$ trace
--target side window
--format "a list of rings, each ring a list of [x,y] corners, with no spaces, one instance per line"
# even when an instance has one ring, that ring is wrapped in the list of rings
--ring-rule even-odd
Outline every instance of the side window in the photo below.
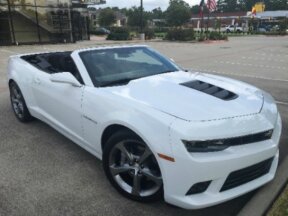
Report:
[[[82,84],[84,84],[83,80],[80,73],[77,68],[76,65],[70,55],[70,53],[68,54],[64,53],[66,54],[58,53],[60,54],[52,54],[48,59],[48,61],[55,70],[56,68],[56,73],[59,72],[69,72]]]
[[[80,73],[78,70],[76,65],[72,58],[69,56],[65,56],[62,60],[62,71],[66,72],[70,72],[80,83],[84,85],[84,83]]]
[[[62,53],[55,53],[41,54],[22,56],[21,58],[31,64],[37,68],[42,71],[50,74],[55,73],[66,72],[70,72],[80,83],[84,85],[84,83],[80,73],[78,70],[76,65],[70,55],[72,53],[68,52],[64,52]]]

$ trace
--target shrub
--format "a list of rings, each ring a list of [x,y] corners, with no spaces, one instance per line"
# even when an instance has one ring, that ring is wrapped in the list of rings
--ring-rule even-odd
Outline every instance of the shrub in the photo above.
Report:
[[[163,32],[159,33],[155,33],[155,37],[162,38],[162,39],[166,38],[167,33]]]
[[[211,40],[227,40],[228,38],[228,36],[226,35],[220,34],[222,33],[215,31],[211,31],[213,32],[210,32],[208,37],[210,41]]]
[[[166,39],[174,41],[174,40],[181,41],[186,41],[195,40],[195,34],[193,29],[181,29],[176,28],[169,30],[166,36]]]
[[[129,31],[127,28],[120,27],[116,27],[111,29],[111,33],[108,35],[107,40],[129,40],[131,39]]]
[[[201,42],[205,40],[206,40],[206,38],[205,34],[201,33],[200,32],[198,39],[199,42]]]
[[[155,36],[154,30],[152,29],[147,28],[147,29],[144,30],[145,35],[145,39],[148,39],[149,40],[154,38]]]
[[[228,40],[228,36],[227,35],[223,35],[222,33],[221,38],[221,40]]]
[[[284,36],[288,34],[284,31],[275,31],[273,32],[268,32],[262,33],[268,36]]]
[[[170,28],[168,27],[155,27],[154,30],[155,33],[167,33],[168,32]]]

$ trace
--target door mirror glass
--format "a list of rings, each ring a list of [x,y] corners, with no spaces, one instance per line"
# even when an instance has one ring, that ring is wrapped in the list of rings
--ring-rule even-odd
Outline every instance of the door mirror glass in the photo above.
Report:
[[[76,87],[80,87],[83,85],[69,72],[63,72],[59,73],[51,74],[50,80],[53,82],[62,83],[70,84],[71,85]]]

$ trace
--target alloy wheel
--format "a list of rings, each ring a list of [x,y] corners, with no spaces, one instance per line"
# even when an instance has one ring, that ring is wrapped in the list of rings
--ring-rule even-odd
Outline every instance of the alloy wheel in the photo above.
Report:
[[[109,169],[111,174],[115,181],[123,190],[132,195],[138,197],[145,197],[150,196],[157,192],[162,186],[162,179],[160,169],[158,165],[154,156],[151,151],[146,145],[139,141],[133,140],[127,140],[116,143],[113,147],[110,153],[109,160]]]
[[[11,91],[10,95],[13,109],[15,113],[20,119],[23,118],[24,112],[24,104],[22,95],[20,91],[15,84],[11,86]]]

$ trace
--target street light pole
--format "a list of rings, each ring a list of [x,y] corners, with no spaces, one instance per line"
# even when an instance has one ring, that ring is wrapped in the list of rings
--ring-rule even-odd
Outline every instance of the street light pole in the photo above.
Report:
[[[143,33],[143,0],[139,0],[141,1],[140,12],[140,33]]]

